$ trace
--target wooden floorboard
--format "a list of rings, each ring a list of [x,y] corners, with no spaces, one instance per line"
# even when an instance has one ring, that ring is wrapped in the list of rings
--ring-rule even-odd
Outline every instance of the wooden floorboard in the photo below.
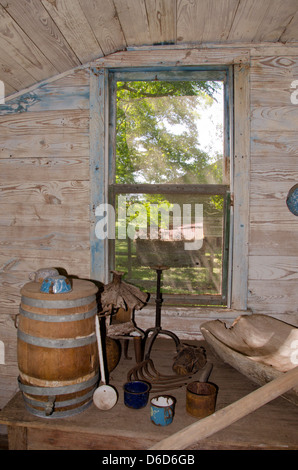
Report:
[[[46,419],[33,416],[25,409],[22,396],[19,392],[0,413],[0,423],[8,425],[10,441],[15,448],[26,448],[30,450],[98,449],[105,450],[146,450],[153,444],[195,422],[197,419],[187,414],[185,406],[186,402],[186,394],[185,387],[166,391],[176,397],[175,417],[172,424],[166,427],[158,427],[150,422],[150,404],[139,410],[129,409],[123,403],[123,385],[126,380],[127,373],[135,364],[132,343],[130,343],[129,354],[134,359],[128,360],[122,355],[121,360],[110,376],[110,384],[116,387],[119,395],[117,404],[110,411],[101,411],[92,404],[87,410],[75,416],[57,419]],[[200,449],[235,449],[239,450],[254,449],[274,449],[283,450],[298,449],[297,425],[298,421],[298,408],[282,398],[278,398],[223,430],[193,445],[189,450]],[[219,386],[216,408],[218,410],[255,390],[257,386],[237,371],[214,356],[204,341],[195,343],[206,348],[208,358],[214,365],[209,381]],[[151,354],[155,367],[161,372],[172,374],[171,368],[176,351],[172,340],[159,337],[154,344]]]

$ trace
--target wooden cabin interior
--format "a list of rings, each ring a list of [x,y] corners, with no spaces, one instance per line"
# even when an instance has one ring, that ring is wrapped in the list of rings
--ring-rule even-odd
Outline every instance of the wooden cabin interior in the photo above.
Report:
[[[298,234],[297,225],[298,205],[298,1],[293,0],[0,0],[0,408],[0,440],[4,449],[146,449],[199,421],[185,411],[185,386],[171,392],[177,399],[175,416],[171,426],[153,426],[150,422],[150,403],[142,410],[130,410],[123,402],[122,386],[137,359],[136,341],[126,332],[112,337],[122,347],[116,367],[111,367],[109,381],[119,389],[118,404],[110,411],[97,410],[94,404],[75,416],[58,419],[32,415],[25,407],[19,380],[21,338],[18,333],[27,283],[38,285],[37,296],[41,303],[54,293],[40,294],[40,286],[32,273],[44,268],[55,268],[72,281],[85,280],[98,288],[100,295],[111,281],[111,270],[124,272],[123,281],[151,294],[141,308],[123,308],[125,321],[114,313],[103,320],[107,333],[117,317],[119,329],[134,321],[134,327],[143,332],[157,325],[157,310],[159,304],[162,328],[171,332],[184,344],[191,344],[198,350],[203,347],[213,364],[210,380],[219,386],[217,409],[230,405],[261,387],[215,352],[200,328],[207,322],[220,321],[230,326],[238,317],[260,315],[291,325],[291,356],[294,369],[298,359]],[[137,146],[130,155],[122,153],[119,110],[123,101],[148,99],[148,92],[132,91],[130,83],[151,84],[196,84],[187,102],[191,109],[194,95],[205,96],[205,103],[216,102],[213,82],[222,85],[221,127],[211,138],[210,145],[221,139],[222,149],[204,171],[212,172],[219,161],[220,175],[207,182],[194,168],[192,148],[187,154],[181,142],[183,131],[175,133],[176,153],[165,147],[159,151],[144,137],[148,129],[134,138]],[[119,195],[134,202],[139,194],[147,195],[151,203],[158,194],[169,204],[196,204],[202,207],[202,232],[197,246],[181,252],[177,242],[156,240],[162,246],[156,259],[139,226],[127,244],[108,233],[106,216],[118,197],[118,231],[120,226]],[[221,431],[184,445],[189,449],[298,449],[297,422],[297,404],[284,400],[280,391],[273,400]],[[152,350],[153,360],[165,370],[172,365],[175,349],[170,337],[160,334]],[[162,279],[168,279],[169,287],[162,292],[162,303],[158,303],[157,265],[162,272]],[[181,169],[173,165],[179,158],[195,175],[186,181]],[[147,122],[149,106],[134,127]],[[156,105],[161,116],[171,122],[161,105]],[[162,119],[155,129],[155,137],[163,129]],[[208,151],[196,149],[196,155],[208,157]],[[47,326],[38,339],[46,341]],[[123,152],[128,151],[131,140],[126,139]],[[175,288],[169,275],[175,271]],[[102,299],[96,293],[99,312]],[[117,93],[121,87],[128,95]],[[191,269],[187,282],[185,271]],[[136,413],[140,418],[135,429]]]

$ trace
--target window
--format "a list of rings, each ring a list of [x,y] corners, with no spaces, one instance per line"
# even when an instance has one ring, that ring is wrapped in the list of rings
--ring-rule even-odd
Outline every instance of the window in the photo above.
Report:
[[[230,183],[230,101],[231,93],[228,67],[206,68],[144,71],[130,70],[113,70],[109,72],[110,107],[109,114],[109,202],[115,209],[115,236],[109,238],[109,268],[126,272],[125,280],[134,284],[149,292],[155,292],[156,280],[155,266],[164,266],[162,289],[164,302],[169,304],[226,305],[228,286]]]

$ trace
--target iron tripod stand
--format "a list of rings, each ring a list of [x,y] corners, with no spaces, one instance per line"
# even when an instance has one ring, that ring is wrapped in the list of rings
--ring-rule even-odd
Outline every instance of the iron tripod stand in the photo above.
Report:
[[[157,285],[156,298],[155,302],[156,304],[156,308],[155,327],[148,328],[145,332],[144,338],[145,342],[150,332],[153,332],[151,336],[150,336],[148,348],[145,357],[146,360],[149,359],[151,350],[154,342],[159,334],[163,334],[169,336],[174,340],[176,345],[176,350],[180,344],[179,338],[171,331],[162,329],[161,324],[161,306],[163,301],[161,293],[161,279],[162,271],[169,268],[164,266],[157,266],[155,269],[157,273]]]

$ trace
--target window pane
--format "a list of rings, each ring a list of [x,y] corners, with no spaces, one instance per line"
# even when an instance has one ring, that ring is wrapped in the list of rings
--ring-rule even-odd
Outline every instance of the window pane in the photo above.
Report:
[[[117,82],[116,162],[116,183],[162,183],[219,184],[223,182],[223,156],[224,152],[223,123],[224,116],[223,107],[223,84],[219,81],[179,81],[175,82],[157,81],[139,81],[134,82]]]
[[[167,293],[195,295],[206,294],[218,295],[222,293],[223,226],[224,222],[224,196],[181,195],[177,194],[157,195],[141,194],[127,195],[116,195],[116,236],[115,249],[116,269],[126,273],[125,280],[139,286],[149,292],[155,292],[156,286],[156,273],[153,268],[157,266],[166,266],[170,269],[163,272],[162,292]]]

